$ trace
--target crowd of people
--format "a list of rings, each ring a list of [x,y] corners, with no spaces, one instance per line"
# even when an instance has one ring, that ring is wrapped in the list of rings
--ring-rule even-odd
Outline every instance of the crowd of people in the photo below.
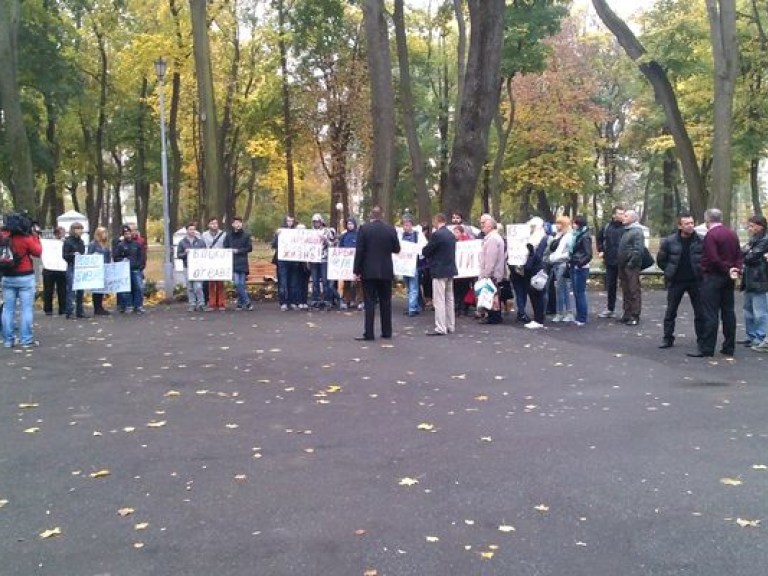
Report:
[[[321,213],[313,215],[311,225],[322,241],[322,261],[307,263],[278,259],[279,230],[303,227],[292,214],[285,217],[273,240],[278,284],[278,302],[282,311],[332,308],[365,310],[363,340],[373,340],[375,308],[380,307],[382,338],[392,337],[391,303],[394,274],[391,254],[399,252],[402,241],[423,245],[414,276],[403,276],[407,304],[403,313],[410,317],[434,310],[434,327],[426,333],[431,336],[449,335],[456,330],[456,317],[473,311],[478,322],[492,325],[504,322],[504,312],[514,307],[516,320],[533,331],[550,322],[583,327],[589,322],[587,286],[593,254],[593,233],[584,216],[558,216],[551,225],[537,216],[529,220],[525,259],[510,265],[503,230],[489,213],[481,215],[478,230],[467,224],[459,212],[436,215],[432,222],[416,227],[410,214],[403,215],[400,230],[383,221],[380,208],[372,209],[369,221],[359,227],[355,218],[346,218],[341,235],[327,225]],[[715,351],[720,319],[724,339],[719,353],[732,357],[736,347],[736,321],[734,291],[738,286],[744,293],[744,317],[746,336],[740,343],[758,352],[768,352],[768,239],[764,216],[752,216],[748,223],[749,240],[741,246],[737,234],[722,223],[722,212],[712,208],[705,213],[706,235],[697,233],[693,216],[680,214],[676,232],[662,239],[656,261],[664,276],[667,298],[660,349],[674,347],[676,316],[683,297],[687,294],[693,309],[697,348],[689,357],[712,357]],[[61,241],[66,270],[43,269],[43,312],[53,316],[56,297],[58,314],[70,318],[86,318],[83,290],[73,290],[75,257],[79,254],[101,254],[106,262],[129,262],[131,291],[117,294],[117,311],[143,315],[144,274],[147,258],[147,243],[134,226],[123,226],[122,236],[109,245],[105,228],[97,228],[88,246],[82,241],[83,225],[74,222],[67,233],[59,226],[53,236]],[[636,211],[614,208],[610,222],[595,234],[597,257],[603,260],[607,307],[596,316],[634,326],[640,323],[642,310],[641,272],[653,264]],[[36,346],[33,334],[35,280],[33,260],[43,252],[35,226],[3,229],[0,242],[13,248],[13,267],[2,262],[4,307],[2,315],[3,346]],[[238,310],[254,309],[246,284],[253,242],[240,217],[235,217],[228,232],[220,229],[218,218],[210,219],[202,235],[194,222],[187,225],[185,237],[178,242],[176,254],[186,271],[188,250],[226,248],[233,250],[233,282]],[[189,312],[226,310],[226,289],[224,281],[201,281],[186,277]],[[457,278],[456,243],[475,239],[482,240],[479,278]],[[328,249],[333,246],[356,249],[354,265],[355,280],[342,283],[328,278]],[[92,293],[94,315],[105,317],[104,294]],[[479,306],[476,281],[493,291],[492,298]],[[619,288],[623,310],[616,311]]]

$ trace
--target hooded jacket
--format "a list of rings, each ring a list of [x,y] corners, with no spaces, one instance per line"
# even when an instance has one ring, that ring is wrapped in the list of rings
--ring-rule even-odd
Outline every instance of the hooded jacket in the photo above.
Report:
[[[356,247],[358,235],[358,229],[357,222],[355,218],[350,217],[345,221],[345,225],[351,222],[355,225],[352,230],[347,229],[347,231],[342,234],[339,240],[339,247],[346,248],[352,248]]]

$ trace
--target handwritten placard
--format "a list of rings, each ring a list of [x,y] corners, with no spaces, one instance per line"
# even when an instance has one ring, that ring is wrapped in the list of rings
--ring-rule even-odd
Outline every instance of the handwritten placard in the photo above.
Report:
[[[354,280],[355,276],[353,271],[355,252],[355,248],[345,248],[331,247],[328,251],[328,262],[327,275],[329,280]]]
[[[423,247],[421,244],[402,240],[400,241],[401,251],[396,254],[392,254],[394,274],[397,276],[412,277],[416,277],[417,261]]]
[[[52,271],[66,271],[67,267],[67,264],[62,255],[63,241],[58,239],[41,239],[42,251],[41,259],[44,269]]]
[[[104,257],[100,254],[85,255],[77,254],[75,258],[74,273],[72,290],[86,290],[103,289],[105,274],[104,267]]]
[[[104,285],[102,289],[94,289],[93,293],[122,293],[131,291],[130,274],[130,263],[127,260],[119,262],[104,264]]]
[[[232,250],[227,248],[205,249],[204,248],[187,250],[188,279],[195,281],[228,281],[233,279],[233,254]]]
[[[306,262],[322,262],[323,250],[325,240],[321,233],[315,230],[307,229],[296,229],[280,228],[278,235],[278,247],[277,256],[278,260]]]
[[[456,243],[456,251],[455,255],[458,272],[456,276],[458,278],[475,277],[479,276],[481,265],[480,266],[482,247],[482,240],[469,240]]]
[[[527,245],[530,239],[530,226],[526,224],[511,224],[506,226],[508,260],[508,264],[514,266],[521,266],[525,265],[528,255]]]

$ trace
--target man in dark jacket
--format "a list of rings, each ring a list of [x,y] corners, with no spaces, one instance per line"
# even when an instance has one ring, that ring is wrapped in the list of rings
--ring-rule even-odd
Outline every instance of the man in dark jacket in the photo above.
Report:
[[[675,336],[675,324],[678,308],[684,294],[688,294],[693,309],[695,332],[698,338],[702,332],[703,317],[700,297],[701,263],[703,242],[694,229],[695,223],[694,219],[690,214],[684,213],[678,216],[678,231],[662,240],[657,256],[657,264],[664,273],[665,284],[667,289],[667,305],[663,326],[664,332],[661,349],[671,348],[674,344]]]
[[[613,318],[615,314],[615,308],[618,280],[618,249],[621,238],[624,232],[624,226],[623,219],[625,210],[621,207],[614,207],[611,221],[600,230],[597,237],[598,256],[603,258],[605,270],[605,286],[607,293],[607,308],[597,316],[603,318]]]
[[[73,290],[75,263],[76,255],[81,255],[85,254],[85,245],[82,238],[83,226],[81,223],[75,222],[70,227],[69,235],[65,238],[62,248],[62,255],[67,264],[66,278],[67,284],[65,313],[67,319],[75,318],[86,318],[83,307],[83,302],[84,290]]]
[[[286,215],[283,219],[281,226],[274,235],[271,247],[275,251],[273,261],[277,268],[278,288],[278,302],[282,311],[286,311],[290,308],[295,308],[300,304],[296,295],[298,279],[298,267],[301,263],[287,260],[278,259],[279,236],[282,229],[294,229],[296,226],[296,221],[294,215]]]
[[[645,247],[643,230],[638,221],[638,214],[633,210],[626,210],[624,214],[624,232],[621,237],[617,253],[618,268],[623,300],[623,315],[619,321],[628,325],[633,326],[639,323],[642,305],[640,275],[642,268],[643,252]]]
[[[232,219],[232,230],[225,239],[224,248],[230,248],[233,252],[233,281],[237,294],[237,310],[253,310],[253,306],[249,295],[246,288],[246,282],[249,271],[248,255],[253,249],[250,234],[243,229],[243,222],[241,217],[237,216]]]
[[[356,277],[362,281],[364,295],[365,321],[363,335],[354,339],[359,340],[374,340],[375,305],[378,300],[380,309],[382,338],[392,338],[392,316],[391,311],[392,283],[394,276],[392,254],[400,252],[400,245],[395,227],[382,221],[382,210],[377,206],[371,210],[370,221],[359,228],[353,270]]]
[[[766,218],[761,215],[753,215],[748,222],[750,237],[744,248],[744,268],[742,279],[741,288],[744,292],[744,316],[747,338],[743,343],[758,352],[768,352],[768,263],[765,258],[768,253],[768,235],[766,235]]]
[[[138,241],[132,227],[127,225],[122,227],[123,237],[115,248],[113,254],[113,261],[118,262],[125,260],[129,262],[131,290],[131,294],[118,302],[119,313],[124,313],[128,305],[132,306],[134,314],[143,314],[143,271],[146,265],[146,253],[144,245]]]
[[[454,235],[446,226],[446,218],[444,214],[437,214],[433,220],[434,231],[427,244],[422,251],[423,256],[429,259],[433,293],[433,303],[435,311],[435,329],[426,333],[431,336],[445,335],[455,330],[455,315],[453,289],[453,277],[458,274],[455,255],[456,247],[456,239]]]
[[[712,357],[714,354],[720,318],[722,318],[724,340],[720,352],[727,356],[733,356],[735,348],[736,319],[734,305],[734,281],[740,274],[743,259],[738,237],[735,232],[722,224],[722,211],[713,207],[705,212],[705,220],[708,230],[703,242],[703,248],[701,264],[702,272],[701,294],[703,315],[702,331],[698,339],[698,352],[688,353],[689,357]]]

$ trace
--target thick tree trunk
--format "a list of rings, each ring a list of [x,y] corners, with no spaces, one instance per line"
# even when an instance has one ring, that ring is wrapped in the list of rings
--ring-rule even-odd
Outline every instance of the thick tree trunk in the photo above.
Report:
[[[57,216],[64,212],[63,190],[58,180],[58,172],[60,156],[60,150],[57,131],[56,113],[50,99],[50,94],[46,94],[46,104],[47,121],[46,134],[46,140],[50,156],[50,162],[46,170],[46,184],[44,206],[40,213],[42,227],[55,226]]]
[[[108,221],[108,206],[105,200],[105,193],[106,177],[104,161],[104,155],[107,151],[105,146],[106,134],[107,75],[108,69],[108,59],[106,49],[106,41],[102,32],[94,29],[98,41],[99,61],[99,97],[97,125],[93,152],[96,171],[96,194],[95,209],[88,214],[89,225],[91,231],[95,230],[102,222],[105,226]]]
[[[456,125],[456,132],[449,170],[447,186],[443,200],[444,207],[450,206],[470,215],[478,179],[487,155],[489,126],[498,110],[501,54],[503,42],[504,0],[468,0],[471,26],[470,41],[461,110]]]
[[[464,89],[464,85],[466,69],[466,22],[464,10],[464,0],[453,0],[454,15],[456,20],[457,28],[457,93],[455,110],[461,110]]]
[[[736,11],[735,0],[706,0],[707,11],[709,16],[710,32],[713,50],[714,70],[714,120],[712,190],[708,206],[722,209],[724,222],[730,223],[733,200],[732,179],[732,146],[733,100],[738,67],[738,44],[736,30]]]
[[[219,148],[219,138],[208,31],[207,12],[207,0],[190,0],[190,12],[192,24],[193,48],[200,109],[199,118],[202,136],[202,152],[205,171],[205,207],[206,213],[201,215],[205,219],[212,216],[221,217],[226,211],[227,188],[223,175],[223,161],[218,156]]]
[[[706,205],[706,193],[703,180],[697,164],[694,148],[685,126],[673,88],[662,66],[657,62],[648,58],[644,47],[622,19],[617,16],[609,7],[606,0],[592,0],[596,12],[606,26],[615,36],[629,57],[637,63],[638,67],[654,89],[656,101],[664,109],[667,126],[672,136],[682,168],[689,197],[690,206],[694,217],[701,221]]]
[[[515,102],[512,85],[513,77],[509,77],[504,80],[502,91],[503,90],[507,98],[509,108],[507,118],[502,117],[501,111],[496,116],[494,123],[498,142],[493,164],[490,182],[491,212],[496,220],[500,220],[501,215],[500,211],[501,199],[501,173],[503,166],[506,153],[506,149],[514,126],[515,114]]]
[[[114,149],[111,153],[116,170],[116,174],[114,180],[112,188],[112,194],[111,221],[110,234],[112,238],[117,238],[121,231],[123,223],[122,214],[121,192],[123,173],[124,167],[120,152]]]
[[[181,182],[182,158],[178,123],[180,107],[181,78],[180,71],[185,66],[183,61],[178,55],[173,58],[174,65],[171,83],[172,90],[170,100],[168,130],[167,137],[170,151],[169,198],[169,217],[170,229],[173,234],[179,227],[179,213],[181,190]],[[186,48],[182,30],[180,16],[181,8],[177,5],[175,0],[169,0],[174,23],[174,30],[176,41],[177,54],[185,52]]]
[[[8,183],[16,210],[23,210],[35,215],[37,207],[31,152],[22,114],[17,72],[18,61],[17,46],[17,36],[20,19],[20,0],[4,0],[0,5],[0,62],[3,62],[3,69],[0,75],[0,102],[2,102],[6,150],[11,166],[11,179]]]
[[[386,220],[392,220],[392,201],[395,179],[395,128],[394,95],[390,49],[387,23],[384,17],[385,10],[383,0],[365,0],[362,5],[367,43],[367,58],[371,87],[371,108],[373,123],[373,161],[371,183],[373,203],[380,206]]]
[[[281,72],[281,86],[283,121],[283,138],[287,183],[287,210],[288,214],[295,216],[296,212],[295,197],[295,182],[293,152],[292,123],[290,90],[286,40],[285,17],[285,11],[284,0],[278,0],[278,22],[279,30],[278,47],[280,56]],[[253,196],[249,195],[249,200]]]
[[[400,98],[402,119],[407,139],[417,203],[419,221],[431,221],[431,204],[426,181],[426,176],[423,157],[417,129],[411,80],[403,4],[403,0],[395,0],[394,7],[394,23],[399,67],[400,85]]]
[[[148,88],[148,80],[145,75],[142,79],[140,94],[138,101],[138,114],[135,170],[134,187],[134,205],[138,229],[146,239],[146,229],[150,189],[146,168],[147,147],[145,129],[147,124],[148,110],[146,103]]]

